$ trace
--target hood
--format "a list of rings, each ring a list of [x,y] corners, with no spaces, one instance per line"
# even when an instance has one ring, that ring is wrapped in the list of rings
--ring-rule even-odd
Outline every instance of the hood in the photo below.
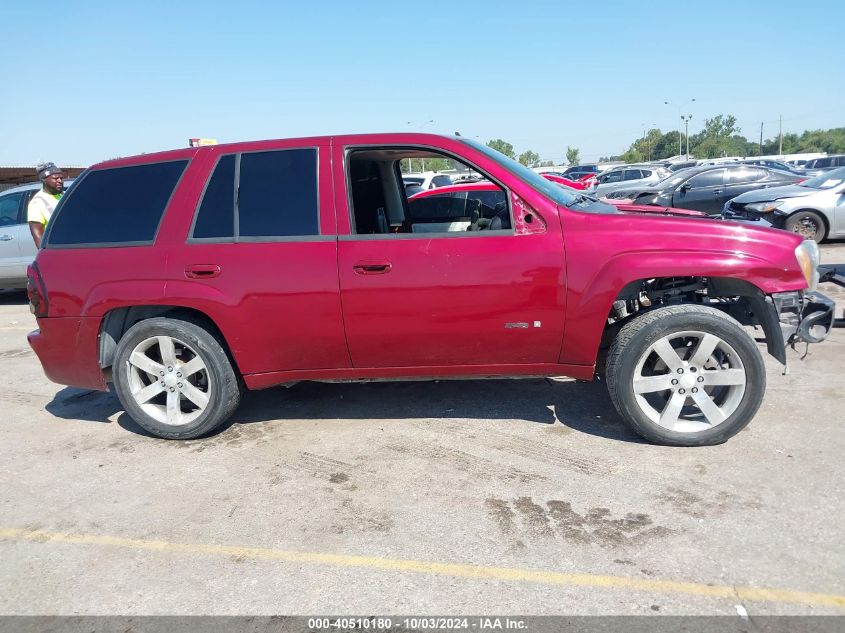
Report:
[[[789,185],[755,190],[744,193],[734,198],[735,202],[742,204],[767,201],[786,198],[790,198],[805,197],[816,193],[820,190],[794,185]]]

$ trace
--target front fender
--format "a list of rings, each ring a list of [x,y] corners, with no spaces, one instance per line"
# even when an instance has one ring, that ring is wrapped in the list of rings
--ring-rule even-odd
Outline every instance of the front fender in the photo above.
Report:
[[[613,303],[625,286],[633,282],[655,278],[678,277],[715,277],[740,279],[752,284],[764,293],[803,288],[806,284],[802,276],[789,274],[782,266],[761,257],[729,251],[704,252],[690,249],[666,250],[642,249],[613,255],[592,275],[571,276],[569,281],[565,338],[559,363],[594,364],[603,332]]]

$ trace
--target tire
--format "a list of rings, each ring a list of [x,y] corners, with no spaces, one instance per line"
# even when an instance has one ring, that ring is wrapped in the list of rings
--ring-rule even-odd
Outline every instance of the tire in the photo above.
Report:
[[[610,347],[607,358],[606,378],[609,394],[620,416],[642,437],[657,444],[676,446],[703,446],[720,444],[739,432],[751,421],[762,401],[766,385],[765,365],[755,342],[735,319],[714,308],[696,305],[678,305],[658,308],[632,319],[622,327]]]
[[[819,243],[826,237],[826,227],[823,218],[816,212],[808,210],[795,212],[784,221],[784,229],[801,235],[807,239],[811,239]]]
[[[208,434],[225,422],[238,407],[241,396],[241,383],[220,340],[198,322],[185,318],[156,317],[136,323],[121,338],[116,349],[113,367],[113,378],[117,394],[125,410],[134,421],[154,436],[165,439],[192,439]]]

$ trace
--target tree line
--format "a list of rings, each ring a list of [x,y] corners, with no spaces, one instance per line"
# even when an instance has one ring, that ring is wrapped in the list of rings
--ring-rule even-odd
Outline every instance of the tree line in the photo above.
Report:
[[[734,115],[719,115],[705,120],[703,130],[686,138],[676,130],[664,133],[658,128],[653,128],[631,143],[628,149],[623,154],[601,157],[599,162],[621,161],[633,163],[663,160],[686,152],[687,140],[689,144],[689,154],[697,159],[716,158],[726,156],[752,157],[752,156],[820,152],[831,154],[845,153],[845,127],[825,130],[807,130],[800,134],[788,133],[763,140],[762,147],[759,140],[750,140],[742,135]],[[553,166],[555,162],[543,159],[530,148],[517,155],[512,144],[500,138],[488,140],[487,146],[492,148],[530,168]],[[402,172],[437,171],[452,169],[456,166],[449,159],[414,159],[402,161]],[[566,151],[566,160],[569,165],[578,165],[580,161],[580,149],[567,146]]]
[[[845,128],[834,128],[826,130],[807,130],[800,134],[788,133],[763,140],[762,145],[758,139],[749,139],[743,136],[734,116],[721,114],[705,120],[703,129],[698,133],[689,135],[689,154],[698,159],[717,158],[727,156],[751,157],[755,156],[823,152],[830,154],[845,153]],[[622,161],[630,163],[660,160],[686,153],[687,138],[676,130],[665,133],[656,128],[647,131],[642,137],[633,141],[626,152],[620,155],[603,157],[599,161]],[[679,153],[679,140],[681,149]]]

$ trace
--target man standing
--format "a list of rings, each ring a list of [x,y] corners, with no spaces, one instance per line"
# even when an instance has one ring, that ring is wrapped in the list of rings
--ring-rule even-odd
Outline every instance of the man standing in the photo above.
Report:
[[[42,189],[37,192],[28,203],[27,212],[27,218],[31,233],[37,248],[40,247],[45,228],[63,192],[64,172],[51,162],[41,164],[36,167],[39,179],[43,182]]]

